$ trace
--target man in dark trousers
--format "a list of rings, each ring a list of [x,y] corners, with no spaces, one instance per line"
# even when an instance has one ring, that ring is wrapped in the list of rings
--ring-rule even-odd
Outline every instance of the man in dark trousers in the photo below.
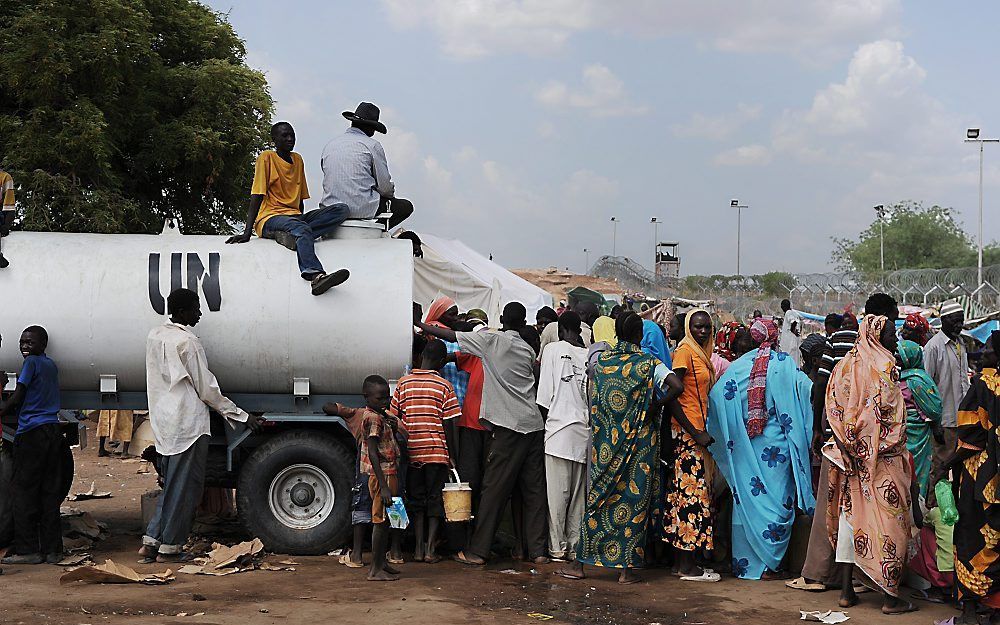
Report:
[[[25,328],[20,338],[20,350],[25,362],[18,376],[16,389],[9,400],[0,406],[0,417],[18,412],[18,426],[14,440],[13,498],[14,502],[14,540],[10,554],[2,560],[2,564],[56,564],[61,560],[63,547],[59,508],[65,495],[64,483],[66,479],[64,457],[67,452],[67,443],[59,427],[58,414],[60,407],[58,372],[56,365],[45,353],[48,340],[47,332],[38,325]]]
[[[323,195],[319,205],[321,210],[331,206],[346,205],[349,209],[349,218],[368,220],[388,211],[392,214],[387,223],[390,230],[410,216],[414,210],[412,203],[408,200],[396,197],[394,184],[391,178],[385,152],[380,142],[374,138],[375,132],[386,134],[388,128],[379,120],[380,109],[372,103],[361,102],[354,112],[346,111],[342,115],[351,122],[351,127],[327,143],[320,158],[323,175]]]
[[[527,556],[537,564],[547,563],[547,500],[544,463],[544,422],[535,400],[534,350],[520,335],[526,328],[526,309],[521,303],[511,302],[503,308],[500,331],[458,332],[425,324],[415,314],[415,325],[428,334],[449,341],[458,341],[461,352],[481,357],[485,373],[480,421],[491,430],[490,450],[486,463],[475,530],[467,548],[456,555],[455,559],[464,564],[485,565],[503,511],[515,488],[520,489],[523,505],[523,542],[527,547]]]
[[[173,291],[167,298],[170,320],[150,331],[146,345],[146,381],[150,422],[154,435],[156,451],[160,454],[159,471],[165,482],[158,500],[156,510],[146,529],[139,554],[148,562],[176,562],[191,559],[183,552],[198,504],[202,499],[211,431],[209,408],[222,415],[228,427],[259,429],[259,418],[249,415],[222,394],[216,378],[209,368],[206,354],[199,338],[192,330],[202,316],[198,295],[189,289],[181,288]]]

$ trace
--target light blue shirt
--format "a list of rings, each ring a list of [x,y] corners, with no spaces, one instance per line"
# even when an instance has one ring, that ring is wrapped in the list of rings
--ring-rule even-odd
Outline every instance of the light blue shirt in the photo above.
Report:
[[[321,160],[323,175],[323,195],[319,205],[322,209],[339,203],[348,205],[350,219],[373,219],[378,212],[381,196],[394,197],[394,185],[391,179],[383,146],[372,137],[367,136],[362,130],[353,127],[331,140],[324,148]]]

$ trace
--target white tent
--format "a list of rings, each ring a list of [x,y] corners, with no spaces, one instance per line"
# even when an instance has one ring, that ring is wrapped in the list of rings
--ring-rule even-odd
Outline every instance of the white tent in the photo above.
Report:
[[[502,307],[513,300],[522,303],[527,310],[529,322],[533,321],[536,312],[543,306],[552,306],[553,300],[550,294],[483,256],[456,239],[446,239],[420,232],[419,236],[423,244],[423,258],[414,258],[414,299],[426,309],[431,302],[443,295],[453,298],[462,312],[475,308],[483,309],[489,315],[491,327],[497,325]]]

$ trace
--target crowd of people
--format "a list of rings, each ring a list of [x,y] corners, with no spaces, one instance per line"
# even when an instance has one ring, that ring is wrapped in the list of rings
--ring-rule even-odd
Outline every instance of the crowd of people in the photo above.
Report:
[[[936,331],[917,312],[899,323],[898,305],[880,292],[868,299],[861,319],[851,313],[827,315],[824,332],[804,336],[803,319],[784,301],[781,315],[717,324],[707,309],[675,315],[667,328],[618,307],[607,317],[586,301],[561,313],[543,308],[531,326],[520,303],[507,305],[493,330],[481,310],[460,314],[453,300],[441,298],[416,320],[414,374],[440,389],[408,411],[402,399],[410,393],[402,382],[386,407],[370,401],[358,439],[361,456],[395,461],[392,470],[419,476],[395,481],[368,478],[376,527],[387,493],[401,496],[434,529],[425,533],[419,520],[417,557],[431,563],[441,559],[430,544],[444,514],[438,496],[451,466],[473,485],[475,517],[471,527],[440,539],[462,564],[482,565],[495,556],[496,532],[509,503],[515,536],[513,556],[538,564],[561,560],[557,573],[569,579],[584,579],[589,567],[617,569],[620,584],[639,582],[636,570],[661,564],[685,582],[716,582],[725,572],[742,579],[789,579],[789,544],[797,531],[808,545],[801,577],[785,582],[789,588],[810,591],[840,590],[840,606],[855,606],[860,592],[881,592],[883,614],[904,614],[918,609],[900,591],[905,582],[921,600],[962,602],[966,623],[998,606],[995,508],[996,438],[1000,417],[994,336],[970,360],[961,306],[950,300],[941,307],[941,328]],[[944,480],[958,504],[959,522],[949,526],[933,487]],[[440,468],[428,472],[412,437],[426,438],[432,429]],[[381,560],[380,541],[368,579],[396,579],[396,573]],[[360,540],[343,562],[361,567]],[[792,334],[798,359],[783,349],[783,339]]]
[[[361,569],[367,531],[371,527],[370,581],[398,580],[404,538],[387,524],[394,497],[402,497],[413,526],[413,560],[434,564],[450,549],[456,562],[476,566],[496,557],[498,530],[509,506],[515,538],[511,556],[534,563],[561,562],[556,574],[581,580],[594,569],[616,569],[622,585],[641,581],[635,570],[662,564],[683,581],[718,582],[724,572],[743,579],[789,579],[792,534],[808,529],[808,547],[800,576],[785,585],[807,591],[839,590],[841,607],[856,605],[858,592],[880,591],[883,614],[902,614],[918,609],[900,594],[904,582],[928,601],[960,600],[966,624],[987,612],[992,623],[1000,622],[1000,502],[997,495],[1000,403],[996,331],[973,355],[961,335],[965,314],[956,301],[943,303],[937,332],[918,314],[897,325],[899,307],[890,296],[878,292],[867,300],[863,316],[829,314],[823,332],[802,337],[801,316],[794,330],[801,366],[781,346],[782,318],[762,316],[717,325],[710,311],[698,308],[674,316],[667,328],[618,306],[606,317],[590,302],[560,312],[542,309],[530,325],[523,304],[508,303],[494,329],[483,310],[460,312],[453,299],[441,297],[424,313],[415,305],[412,368],[394,387],[378,374],[363,380],[361,408],[327,403],[323,411],[342,418],[356,437],[358,457],[352,513],[353,545],[340,562]],[[168,297],[169,321],[151,331],[147,343],[147,394],[164,488],[139,553],[150,562],[181,561],[203,488],[210,408],[232,422],[259,430],[260,418],[245,413],[222,394],[193,328],[202,316],[195,292],[178,288]],[[58,370],[46,353],[46,330],[32,325],[18,340],[25,361],[12,395],[0,405],[0,416],[18,414],[14,478],[15,530],[6,564],[57,562],[63,556],[57,511],[64,495],[66,442],[58,427]],[[446,524],[442,492],[452,470],[473,487],[473,521]]]
[[[325,404],[324,412],[342,418],[356,439],[357,461],[351,516],[354,533],[342,564],[360,569],[370,526],[372,582],[396,580],[405,536],[388,525],[395,497],[402,498],[413,526],[413,559],[433,565],[448,551],[459,563],[478,567],[496,556],[497,534],[509,508],[515,538],[511,556],[538,564],[559,561],[557,575],[581,580],[598,568],[616,569],[622,585],[641,581],[635,570],[663,564],[682,581],[717,583],[724,573],[747,580],[789,579],[789,546],[797,532],[809,543],[800,576],[785,585],[801,591],[840,590],[840,606],[855,606],[860,591],[882,592],[882,612],[891,616],[917,610],[899,591],[904,582],[929,601],[961,600],[965,624],[988,612],[991,623],[1000,623],[1000,497],[997,492],[1000,415],[997,332],[970,358],[961,305],[945,301],[937,331],[917,312],[899,322],[899,308],[890,295],[875,293],[860,315],[830,313],[823,332],[806,334],[803,316],[785,299],[779,314],[723,323],[702,307],[673,316],[666,328],[620,305],[604,316],[594,303],[579,302],[569,309],[542,308],[531,325],[523,304],[508,302],[498,320],[442,296],[424,312],[415,305],[412,367],[393,388],[383,376],[371,375],[362,382],[363,407]],[[255,233],[297,251],[300,273],[317,296],[348,279],[347,269],[325,273],[313,244],[352,217],[398,224],[414,210],[409,202],[395,198],[383,150],[372,134],[385,131],[376,106],[365,103],[344,115],[353,125],[323,150],[323,198],[317,210],[303,211],[309,194],[292,127],[283,121],[271,128],[275,147],[258,158],[245,231],[227,241],[244,244]],[[147,395],[163,490],[138,552],[147,562],[181,562],[204,485],[211,409],[236,426],[258,430],[261,423],[223,395],[193,330],[202,315],[196,292],[177,288],[167,299],[170,320],[150,332],[146,348]],[[67,445],[58,427],[58,367],[45,355],[48,334],[34,325],[19,337],[24,366],[0,414],[19,416],[14,445],[15,532],[5,564],[38,564],[62,559],[59,506],[65,494]],[[442,491],[452,472],[472,487],[472,522],[446,524]],[[5,209],[0,234],[9,228],[8,181],[0,177]],[[112,437],[119,426],[107,421],[98,435]]]

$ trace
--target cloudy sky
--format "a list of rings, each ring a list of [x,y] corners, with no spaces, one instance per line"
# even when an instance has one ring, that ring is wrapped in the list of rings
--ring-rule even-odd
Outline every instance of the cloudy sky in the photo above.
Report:
[[[956,4],[891,0],[383,0],[368,2],[209,0],[247,42],[249,64],[266,72],[280,118],[295,125],[315,203],[321,187],[320,154],[324,143],[347,126],[340,114],[364,99],[378,104],[390,133],[382,138],[399,196],[412,199],[417,211],[409,227],[459,239],[509,267],[560,266],[582,271],[587,247],[591,261],[613,250],[611,216],[618,217],[617,252],[651,266],[654,216],[660,217],[659,238],[679,240],[683,274],[735,273],[736,220],[729,199],[744,202],[742,271],[830,271],[831,236],[853,236],[873,219],[872,205],[910,199],[956,207],[969,233],[976,228],[978,152],[962,142],[967,126],[982,126],[985,136],[1000,136],[1000,83],[992,79],[1000,47],[992,30],[1000,17],[1000,4],[986,0]],[[987,147],[985,238],[1000,237],[1000,146]]]

